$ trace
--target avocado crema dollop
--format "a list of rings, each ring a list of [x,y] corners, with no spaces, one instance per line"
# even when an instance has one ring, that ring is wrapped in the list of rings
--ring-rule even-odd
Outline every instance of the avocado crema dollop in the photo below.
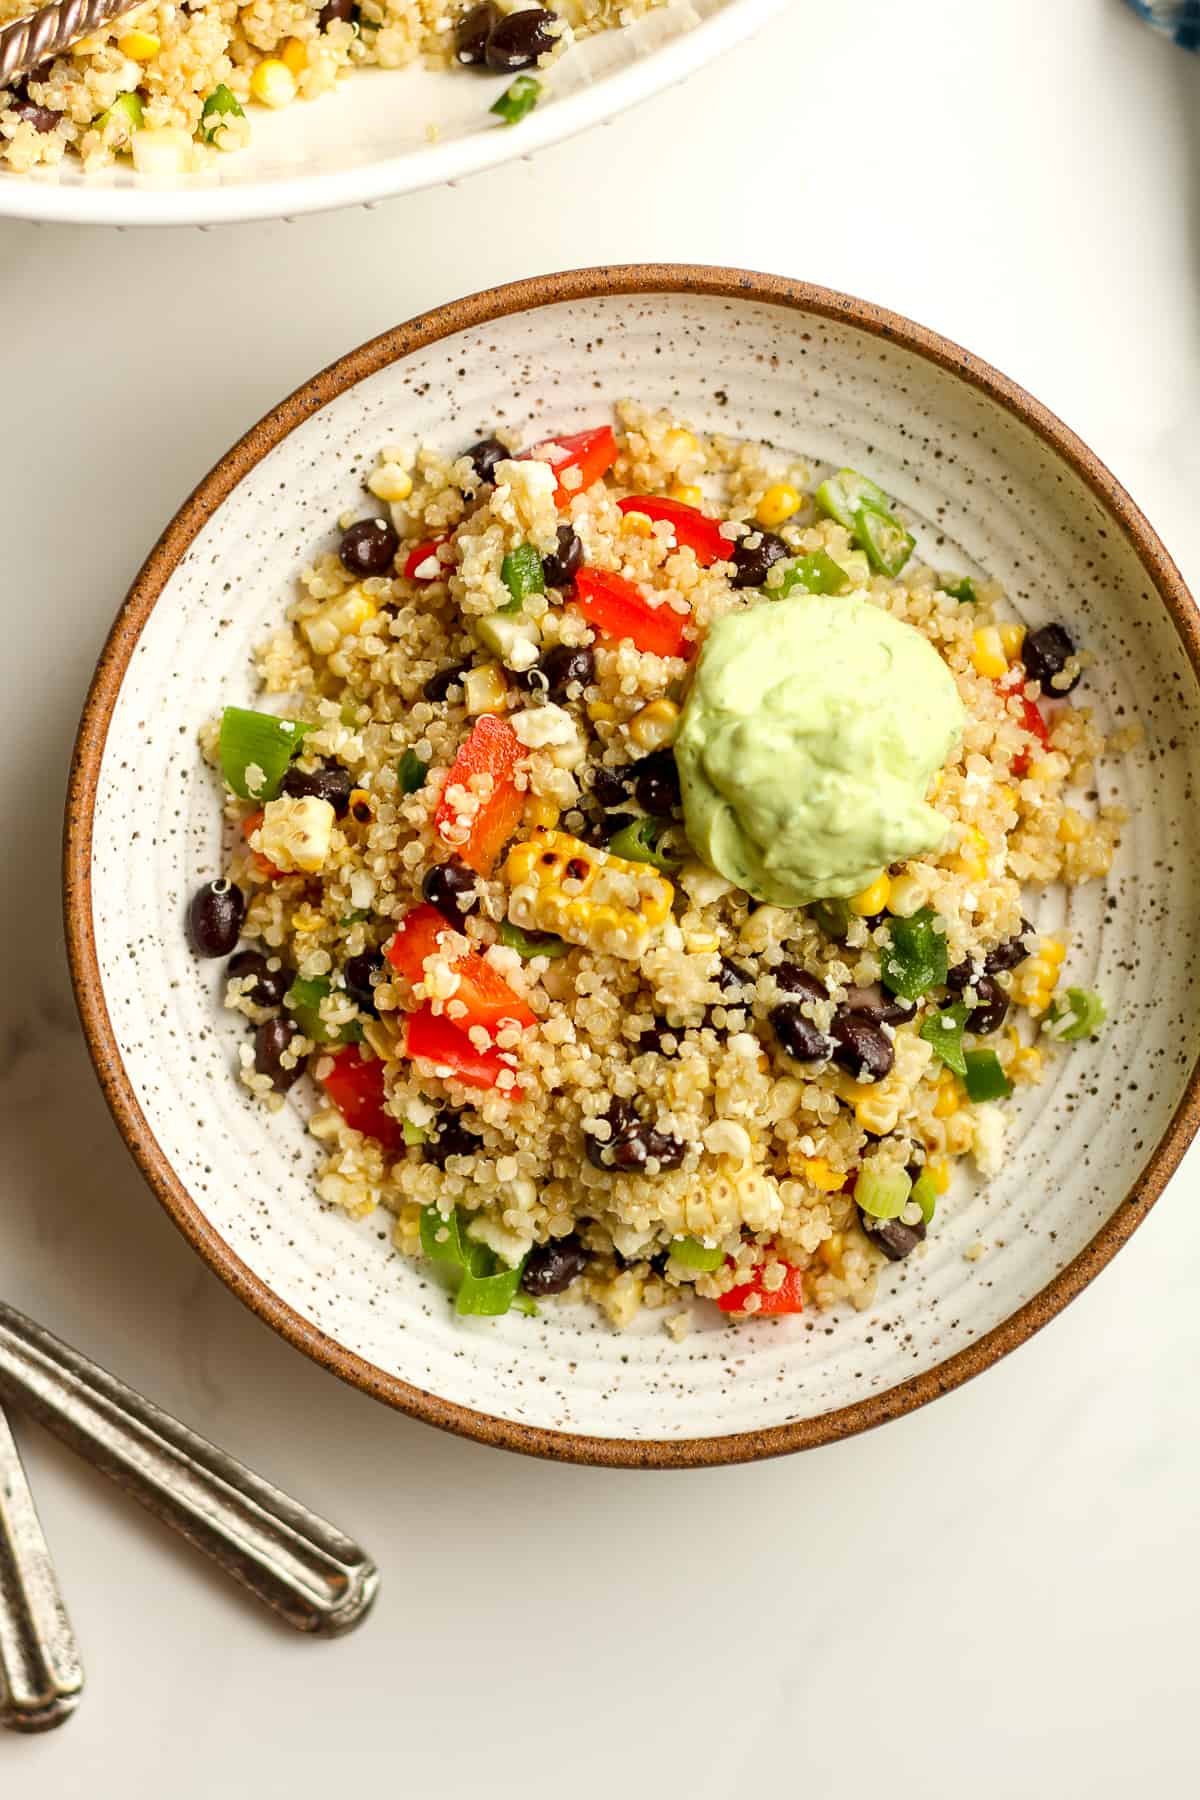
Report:
[[[701,648],[675,744],[688,838],[708,865],[759,900],[790,907],[858,894],[889,864],[941,846],[949,823],[925,801],[931,781],[961,738],[965,715],[951,672],[920,632],[861,597],[805,596],[765,603],[724,617],[711,627]]]

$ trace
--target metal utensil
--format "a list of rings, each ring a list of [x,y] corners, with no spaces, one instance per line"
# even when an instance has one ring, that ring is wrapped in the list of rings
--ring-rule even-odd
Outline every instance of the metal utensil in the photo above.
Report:
[[[343,1634],[364,1620],[378,1591],[379,1575],[374,1563],[356,1543],[9,1306],[0,1301],[0,1394],[16,1403],[163,1522],[179,1532],[295,1629],[325,1637]]]
[[[85,1676],[15,1440],[4,1412],[0,1407],[0,1725],[22,1732],[48,1731],[64,1722],[75,1711]]]
[[[42,63],[100,27],[133,10],[142,0],[56,0],[27,15],[0,27],[0,88],[12,88],[19,78],[30,73]]]

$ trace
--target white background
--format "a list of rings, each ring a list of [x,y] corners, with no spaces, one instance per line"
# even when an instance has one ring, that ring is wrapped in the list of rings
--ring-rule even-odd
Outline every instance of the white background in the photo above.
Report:
[[[62,1732],[37,1741],[0,1736],[0,1794],[20,1800],[316,1800],[319,1795],[788,1795],[916,1800],[1191,1794],[1197,1792],[1200,1164],[1195,1154],[1133,1243],[1069,1312],[1005,1364],[934,1407],[846,1445],[759,1467],[655,1477],[541,1465],[462,1443],[390,1414],[285,1348],[205,1271],[146,1192],[101,1104],[76,1025],[61,953],[57,875],[61,798],[75,718],[104,632],[145,551],[189,487],[268,405],[346,348],[429,305],[524,274],[600,261],[691,259],[775,269],[879,300],[959,339],[1032,389],[1092,443],[1149,513],[1195,586],[1200,582],[1200,61],[1168,46],[1110,0],[797,0],[782,24],[685,87],[587,137],[453,190],[321,219],[172,235],[0,226],[5,464],[1,807],[0,1125],[5,1149],[0,1291],[360,1537],[384,1567],[384,1594],[368,1626],[340,1644],[293,1639],[31,1426],[20,1431],[89,1669],[84,1705]]]

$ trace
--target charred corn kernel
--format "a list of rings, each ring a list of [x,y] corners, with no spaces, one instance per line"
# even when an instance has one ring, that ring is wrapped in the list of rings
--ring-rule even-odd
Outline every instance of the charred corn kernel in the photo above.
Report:
[[[926,1165],[926,1169],[938,1195],[944,1194],[949,1188],[951,1176],[949,1162],[943,1158],[936,1158],[928,1161]]]
[[[549,932],[602,953],[636,960],[651,935],[669,918],[674,886],[649,864],[630,862],[588,845],[564,832],[536,828],[530,838],[512,848],[504,866],[504,877],[509,887],[508,918],[522,930]]]
[[[988,851],[987,840],[976,827],[968,827],[964,833],[957,853],[953,860],[953,866],[961,873],[974,880],[984,880],[988,871],[987,855]]]
[[[782,524],[798,510],[801,503],[801,496],[795,488],[786,483],[776,483],[769,487],[762,496],[755,509],[755,521],[764,528],[773,529]]]
[[[937,1095],[933,1108],[934,1116],[943,1119],[950,1117],[958,1111],[960,1103],[958,1086],[955,1076],[946,1069],[939,1078]]]
[[[359,583],[323,603],[316,612],[301,622],[301,629],[314,651],[325,656],[332,654],[344,636],[355,633],[378,613],[376,601]]]
[[[348,817],[359,825],[369,823],[374,813],[374,805],[372,795],[366,790],[356,787],[351,790],[348,802]]]
[[[672,700],[662,698],[646,704],[630,721],[629,733],[637,747],[646,753],[668,747],[673,742],[677,732],[681,710]]]
[[[846,1178],[844,1173],[832,1169],[826,1158],[806,1158],[803,1163],[805,1177],[809,1184],[822,1192],[835,1192],[841,1190]]]
[[[296,99],[297,87],[295,75],[285,62],[278,58],[266,58],[256,66],[250,78],[250,94],[259,102],[271,108],[283,108]]]
[[[972,664],[978,674],[990,679],[998,679],[1007,673],[1008,665],[999,631],[994,625],[976,628],[973,634]]]
[[[1086,834],[1086,822],[1076,809],[1067,806],[1064,810],[1058,826],[1057,835],[1061,842],[1070,844],[1082,842]]]
[[[292,920],[293,928],[301,933],[310,934],[320,929],[322,922],[322,915],[305,901],[294,912]]]
[[[849,910],[859,917],[869,917],[886,910],[891,892],[891,881],[887,872],[883,871],[872,883],[849,901]]]
[[[141,30],[132,30],[123,34],[117,41],[117,47],[122,55],[136,62],[145,63],[157,56],[161,48],[161,39],[153,33]]]
[[[1023,647],[1027,628],[1019,622],[1007,622],[1000,625],[998,629],[1002,648],[1006,658],[1010,663],[1018,658]]]
[[[291,37],[282,45],[281,59],[294,76],[298,77],[308,67],[308,55],[306,46],[299,38]]]
[[[691,507],[698,508],[702,505],[703,497],[702,489],[698,485],[682,483],[674,483],[669,491],[669,497],[680,503]]]
[[[667,432],[664,442],[664,448],[672,460],[677,462],[694,455],[699,450],[699,444],[693,433],[683,428],[674,428]]]
[[[474,716],[501,711],[506,706],[508,687],[502,666],[496,662],[489,662],[472,667],[464,676],[465,703],[467,712]]]
[[[589,704],[587,709],[589,718],[594,722],[614,722],[617,716],[615,707],[608,701],[599,700]]]
[[[526,801],[523,810],[523,822],[532,829],[538,827],[547,830],[553,830],[559,822],[560,810],[553,802],[540,796],[531,795]]]
[[[368,478],[367,486],[373,495],[387,503],[399,503],[409,498],[413,488],[412,476],[396,463],[384,462]]]

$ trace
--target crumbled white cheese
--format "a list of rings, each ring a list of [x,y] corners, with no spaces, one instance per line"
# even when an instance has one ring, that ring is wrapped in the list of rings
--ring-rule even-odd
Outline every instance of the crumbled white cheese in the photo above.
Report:
[[[752,1144],[748,1132],[741,1124],[729,1119],[719,1119],[708,1125],[703,1134],[703,1141],[706,1149],[714,1155],[727,1154],[742,1160],[748,1160],[752,1151]]]
[[[551,701],[539,707],[524,710],[510,716],[509,722],[519,741],[528,748],[535,749],[555,745],[568,745],[577,737],[577,727],[569,712]]]
[[[335,816],[333,806],[326,800],[311,796],[301,798],[281,797],[267,803],[261,823],[251,838],[251,847],[263,855],[281,871],[315,873],[322,869],[329,851]]]
[[[985,1102],[975,1107],[972,1151],[976,1165],[981,1175],[989,1177],[997,1174],[1003,1162],[1006,1125],[1005,1116],[998,1106]]]

